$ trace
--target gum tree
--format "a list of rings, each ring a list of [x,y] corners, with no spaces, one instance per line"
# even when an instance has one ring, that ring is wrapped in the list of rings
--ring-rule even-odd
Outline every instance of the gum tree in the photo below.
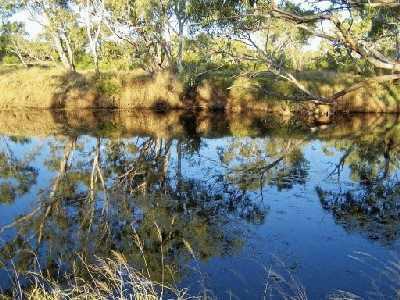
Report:
[[[44,1],[28,0],[24,0],[19,3],[21,8],[29,12],[33,19],[42,26],[50,42],[58,54],[59,58],[66,70],[74,72],[75,70],[75,63],[76,47],[74,39],[78,30],[76,13],[73,9],[71,2],[66,0],[48,0]]]

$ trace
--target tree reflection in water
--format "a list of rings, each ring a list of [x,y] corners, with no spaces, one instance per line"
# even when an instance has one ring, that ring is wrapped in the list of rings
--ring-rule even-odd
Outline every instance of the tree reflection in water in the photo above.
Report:
[[[400,180],[399,176],[400,158],[400,151],[398,139],[399,127],[395,124],[378,133],[368,132],[354,139],[343,140],[327,143],[343,153],[330,175],[331,178],[336,178],[337,184],[333,190],[317,186],[316,190],[323,208],[331,212],[337,221],[347,230],[351,232],[358,232],[370,239],[377,240],[383,243],[390,243],[397,240],[400,230]],[[350,174],[351,184],[345,184],[344,168],[348,168]]]
[[[306,185],[310,180],[313,163],[306,154],[307,148],[317,139],[325,148],[325,155],[340,153],[338,163],[332,170],[329,184],[319,184],[315,188],[322,207],[332,213],[335,219],[348,230],[385,242],[395,241],[399,232],[399,197],[400,187],[398,177],[399,162],[398,129],[395,125],[368,131],[355,127],[354,123],[334,124],[323,130],[310,130],[310,126],[287,123],[275,123],[268,116],[244,118],[239,125],[237,117],[220,122],[221,116],[208,119],[203,116],[156,117],[140,119],[113,120],[111,115],[104,121],[96,115],[92,118],[102,126],[92,126],[82,133],[82,124],[75,125],[66,121],[61,130],[55,124],[49,128],[56,131],[51,137],[45,127],[45,144],[30,147],[27,139],[4,137],[0,154],[0,201],[5,205],[15,203],[30,193],[34,200],[30,209],[2,228],[0,234],[6,238],[1,243],[0,256],[5,268],[15,267],[19,272],[36,269],[38,260],[41,267],[55,276],[71,269],[85,277],[85,266],[82,262],[93,262],[96,257],[110,257],[113,251],[123,254],[131,265],[140,270],[148,270],[153,280],[174,285],[187,275],[194,255],[187,248],[193,249],[196,258],[205,261],[217,257],[231,256],[242,251],[246,238],[242,226],[235,226],[238,222],[256,225],[265,223],[268,212],[268,192],[271,187],[283,194],[294,187]],[[39,163],[35,160],[44,148],[47,152],[44,162]],[[46,185],[37,179],[43,172],[50,177]],[[209,147],[215,137],[219,138],[216,148]]]
[[[15,156],[9,144],[12,143],[20,144],[24,145],[29,143],[29,139],[13,137],[7,138],[3,137],[1,141],[2,147],[0,150],[0,202],[5,203],[11,203],[15,201],[15,199],[29,192],[31,186],[35,184],[38,173],[38,170],[31,166],[30,164],[37,154],[37,149],[30,153],[26,153],[25,157],[19,158]]]
[[[153,280],[170,282],[177,281],[186,271],[183,266],[193,258],[184,243],[189,243],[199,259],[204,260],[213,257],[229,255],[240,249],[243,243],[240,231],[230,225],[231,218],[240,218],[257,224],[265,219],[266,209],[261,203],[250,199],[245,190],[231,184],[225,180],[225,174],[215,174],[210,178],[195,179],[182,170],[182,160],[195,162],[199,158],[192,140],[139,137],[131,139],[115,139],[79,137],[70,136],[49,142],[50,155],[45,162],[46,168],[54,174],[50,185],[39,194],[32,210],[3,228],[2,232],[12,229],[16,230],[14,237],[2,244],[1,255],[2,261],[9,264],[11,260],[19,272],[33,269],[38,255],[41,266],[51,272],[82,267],[81,260],[90,262],[94,257],[108,257],[113,250],[122,253],[130,263],[140,269],[149,269]],[[23,177],[22,183],[32,177],[31,167],[14,167],[19,173],[7,174],[16,178]],[[3,159],[1,169],[8,169],[9,160]],[[144,256],[138,248],[137,236],[142,242]],[[167,273],[161,272],[161,261]]]

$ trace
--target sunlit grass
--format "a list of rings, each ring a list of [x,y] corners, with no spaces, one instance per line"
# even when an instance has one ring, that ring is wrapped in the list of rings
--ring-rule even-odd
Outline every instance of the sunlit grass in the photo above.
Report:
[[[5,294],[0,298],[9,299],[36,299],[40,300],[77,299],[91,299],[152,300],[161,299],[163,294],[167,294],[170,299],[186,299],[185,292],[153,281],[148,278],[147,274],[142,273],[130,266],[126,260],[121,254],[114,252],[112,257],[107,259],[98,259],[96,264],[86,264],[82,262],[84,266],[86,275],[85,278],[76,272],[71,272],[66,275],[63,281],[58,280],[40,272],[30,272],[26,274],[20,274],[19,279],[23,275],[30,283],[28,287],[22,286],[22,280],[18,279],[14,282],[10,295]]]
[[[85,71],[78,73],[68,73],[57,67],[32,67],[27,69],[16,66],[0,66],[0,85],[2,89],[0,96],[0,108],[5,109],[9,108],[62,109],[107,108],[127,109],[132,108],[153,108],[157,109],[174,108],[182,108],[181,98],[183,89],[181,84],[168,72],[152,75],[140,70],[125,72],[110,71],[98,75],[90,71]]]
[[[66,73],[58,66],[36,66],[27,69],[17,65],[0,65],[0,85],[2,89],[0,96],[0,108],[71,109],[104,108],[130,109],[141,108],[163,110],[171,109],[194,108],[209,110],[253,111],[258,110],[283,114],[311,112],[319,109],[297,100],[303,94],[291,83],[265,72],[255,75],[235,75],[230,72],[219,71],[207,73],[190,90],[188,86],[193,83],[183,81],[185,77],[175,75],[168,71],[152,74],[139,69],[130,71],[107,71],[100,74],[86,70],[75,73]],[[386,83],[371,83],[339,99],[335,109],[348,112],[398,112],[400,108],[400,86],[386,81]],[[364,79],[362,77],[349,74],[323,71],[313,71],[311,72],[299,72],[295,74],[301,83],[314,94],[318,96],[328,97]]]
[[[31,283],[26,289],[21,285],[21,281],[15,281],[12,290],[7,294],[0,295],[1,299],[30,299],[34,300],[85,299],[153,300],[160,299],[215,299],[208,293],[196,296],[190,296],[185,289],[179,289],[151,280],[146,273],[140,272],[132,267],[121,254],[114,252],[111,258],[103,259],[98,259],[96,264],[83,264],[87,274],[85,278],[76,273],[70,273],[66,276],[67,282],[61,282],[40,272],[29,272],[26,277]],[[265,267],[265,281],[262,299],[306,300],[310,298],[307,289],[295,274],[282,261],[278,261],[277,271],[271,267]],[[395,258],[386,262],[380,262],[370,255],[363,253],[355,253],[352,257],[364,264],[375,265],[369,286],[365,287],[367,294],[377,298],[384,298],[388,295],[377,289],[374,283],[375,278],[385,278],[390,286],[390,292],[398,297],[400,293],[399,282],[400,273],[399,260]],[[363,299],[354,292],[337,289],[328,293],[325,298],[332,300],[352,300]],[[183,240],[186,249],[192,256],[194,261],[197,261],[196,252],[187,240]]]

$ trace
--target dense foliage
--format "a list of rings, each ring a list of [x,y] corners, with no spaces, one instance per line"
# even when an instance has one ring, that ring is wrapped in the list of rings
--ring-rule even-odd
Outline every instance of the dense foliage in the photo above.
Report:
[[[167,69],[180,75],[189,86],[193,86],[203,73],[222,69],[237,74],[257,74],[267,72],[291,83],[308,98],[324,100],[322,96],[317,96],[298,81],[295,74],[299,71],[322,69],[350,72],[363,75],[387,75],[380,80],[395,80],[400,69],[400,4],[398,0],[375,1],[352,1],[346,0],[314,1],[232,0],[228,1],[180,0],[134,0],[130,1],[108,0],[1,0],[0,5],[0,57],[4,63],[14,63],[18,61],[26,66],[36,63],[60,63],[68,70],[84,69],[107,70],[111,68],[122,70],[141,68],[152,73]],[[39,34],[29,34],[32,26],[37,27]],[[339,93],[329,99],[335,99],[343,94]]]

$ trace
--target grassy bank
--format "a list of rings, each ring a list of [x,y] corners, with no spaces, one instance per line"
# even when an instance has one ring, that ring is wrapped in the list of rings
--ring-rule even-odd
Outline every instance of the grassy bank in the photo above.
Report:
[[[237,76],[222,70],[207,73],[196,79],[195,83],[186,82],[170,72],[151,74],[139,70],[133,71],[114,71],[104,72],[99,75],[89,71],[74,73],[67,73],[56,67],[32,67],[28,69],[18,66],[4,66],[0,67],[0,85],[2,89],[0,96],[0,109],[87,109],[91,108],[116,109],[134,109],[139,108],[163,110],[172,109],[188,109],[246,111],[253,110],[273,112],[286,115],[294,112],[323,115],[332,110],[351,112],[400,112],[400,86],[392,83],[383,83],[369,84],[341,98],[334,107],[318,106],[313,103],[293,100],[293,98],[301,97],[301,93],[290,83],[272,76],[268,73],[255,75]],[[362,80],[359,76],[329,72],[303,72],[296,75],[304,86],[315,94],[327,97]]]
[[[20,67],[7,66],[0,69],[0,84],[2,91],[0,98],[0,108],[66,109],[111,108],[129,109],[134,108],[184,108],[181,99],[183,91],[182,85],[170,73],[161,73],[153,76],[142,71],[130,72],[109,72],[97,75],[93,72],[66,73],[61,69],[53,67],[34,67],[27,69]]]

